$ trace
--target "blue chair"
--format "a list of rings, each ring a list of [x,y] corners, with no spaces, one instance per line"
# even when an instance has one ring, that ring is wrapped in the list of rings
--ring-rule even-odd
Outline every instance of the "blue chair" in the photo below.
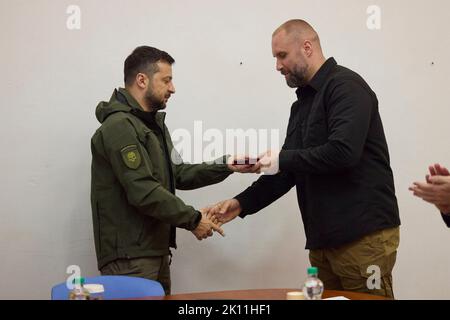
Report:
[[[164,296],[165,294],[163,288],[159,282],[143,278],[126,276],[98,276],[94,277],[85,277],[85,284],[102,284],[104,287],[104,292],[103,297],[105,300],[112,299],[140,298],[148,296]],[[70,290],[66,287],[66,282],[53,286],[51,293],[51,300],[68,300]]]

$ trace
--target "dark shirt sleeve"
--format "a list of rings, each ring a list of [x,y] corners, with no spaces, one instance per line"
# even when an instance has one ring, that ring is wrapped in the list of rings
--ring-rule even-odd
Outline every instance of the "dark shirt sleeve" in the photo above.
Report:
[[[442,213],[442,216],[444,221],[449,228],[450,228],[450,215]]]
[[[325,144],[318,146],[309,148],[293,150],[281,150],[279,158],[281,171],[288,171],[300,173],[328,173],[338,171],[355,166],[359,161],[361,157],[368,132],[375,101],[370,91],[361,84],[355,80],[349,79],[342,80],[330,91],[328,103],[327,118],[329,130],[328,140]]]
[[[247,215],[253,214],[269,205],[287,193],[296,183],[295,175],[290,172],[280,172],[275,175],[263,175],[258,179],[248,188],[234,198],[239,201],[242,211],[239,217],[243,218]],[[282,150],[286,149],[287,137],[286,138]],[[291,111],[291,117],[289,123],[291,123],[292,117],[292,109]]]
[[[239,201],[242,211],[240,215],[241,219],[247,215],[254,214],[278,199],[289,191],[295,184],[295,179],[293,175],[287,172],[281,172],[275,175],[263,175],[249,187],[244,191],[235,197],[234,198]]]

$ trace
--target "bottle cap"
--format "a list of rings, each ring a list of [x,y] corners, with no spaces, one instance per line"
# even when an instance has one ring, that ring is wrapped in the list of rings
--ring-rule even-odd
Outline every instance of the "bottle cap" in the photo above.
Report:
[[[316,267],[309,267],[307,270],[307,274],[310,275],[317,275],[318,273],[318,268]]]
[[[78,278],[74,278],[72,282],[74,284],[84,285],[85,282],[85,278],[81,277],[76,277]]]

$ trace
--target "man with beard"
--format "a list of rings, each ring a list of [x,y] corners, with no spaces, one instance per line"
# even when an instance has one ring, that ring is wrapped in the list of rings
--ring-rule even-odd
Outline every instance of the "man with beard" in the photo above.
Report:
[[[96,252],[99,269],[103,275],[124,275],[141,277],[159,281],[162,285],[166,294],[170,294],[170,247],[176,248],[175,237],[175,227],[190,230],[200,241],[212,235],[214,230],[223,235],[223,231],[199,211],[187,205],[174,194],[176,189],[191,190],[220,182],[235,171],[252,172],[251,166],[235,166],[227,163],[226,157],[217,160],[212,164],[203,163],[194,165],[183,163],[180,156],[173,147],[169,132],[164,123],[165,113],[157,111],[164,109],[168,100],[175,90],[172,80],[172,65],[175,61],[168,53],[151,47],[143,46],[135,49],[125,61],[124,71],[125,87],[114,91],[109,102],[100,102],[95,113],[101,125],[91,139],[92,163],[91,199]]]
[[[324,59],[318,34],[308,23],[302,20],[290,20],[279,27],[272,35],[272,53],[276,60],[276,69],[284,76],[289,87],[295,88],[298,100],[292,104],[285,143],[280,152],[270,150],[261,156],[255,167],[265,174],[243,192],[232,199],[220,202],[208,210],[208,217],[214,216],[222,225],[238,216],[243,218],[264,208],[285,194],[295,185],[305,231],[311,264],[319,268],[319,276],[327,290],[345,290],[370,293],[393,298],[392,274],[399,242],[399,228],[400,222],[388,149],[379,113],[376,95],[358,74],[337,64],[333,58]]]

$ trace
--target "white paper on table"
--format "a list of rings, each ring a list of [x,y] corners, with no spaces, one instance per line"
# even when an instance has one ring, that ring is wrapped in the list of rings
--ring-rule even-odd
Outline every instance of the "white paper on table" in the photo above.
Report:
[[[337,296],[335,297],[334,297],[323,299],[324,300],[351,300],[343,296]]]

